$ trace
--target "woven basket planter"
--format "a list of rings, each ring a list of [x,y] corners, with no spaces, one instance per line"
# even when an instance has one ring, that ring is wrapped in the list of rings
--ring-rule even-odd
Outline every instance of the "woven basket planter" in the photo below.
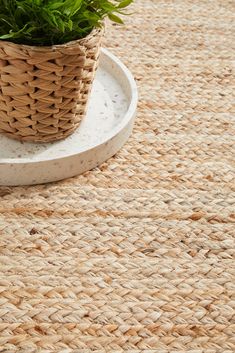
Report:
[[[61,45],[56,45],[49,47],[40,47],[16,44],[0,40],[0,132],[17,140],[36,142],[50,142],[62,139],[73,133],[80,123],[86,112],[88,99],[98,62],[99,52],[103,29],[94,29],[87,37]]]

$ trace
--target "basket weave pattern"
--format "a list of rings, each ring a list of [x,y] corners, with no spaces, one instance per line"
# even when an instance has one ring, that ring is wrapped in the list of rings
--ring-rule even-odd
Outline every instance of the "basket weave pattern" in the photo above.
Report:
[[[60,45],[56,45],[49,47],[33,47],[25,45],[20,45],[0,40],[0,132],[18,140],[38,142],[48,142],[62,139],[71,134],[78,126],[86,111],[87,103],[98,62],[100,44],[102,36],[102,30],[95,29],[86,38]]]

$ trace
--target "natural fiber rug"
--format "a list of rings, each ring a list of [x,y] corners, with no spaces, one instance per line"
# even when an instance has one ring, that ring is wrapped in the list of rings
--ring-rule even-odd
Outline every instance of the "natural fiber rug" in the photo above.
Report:
[[[22,188],[0,188],[0,352],[44,353],[55,352],[65,353],[76,352],[173,352],[210,353],[235,351],[235,270],[234,266],[235,204],[235,153],[232,68],[234,56],[234,16],[233,1],[227,0],[142,0],[137,0],[133,8],[134,14],[126,19],[127,27],[119,28],[111,24],[106,35],[106,45],[126,63],[133,72],[138,83],[140,96],[139,111],[133,135],[123,149],[113,158],[99,168],[73,179],[51,185]]]

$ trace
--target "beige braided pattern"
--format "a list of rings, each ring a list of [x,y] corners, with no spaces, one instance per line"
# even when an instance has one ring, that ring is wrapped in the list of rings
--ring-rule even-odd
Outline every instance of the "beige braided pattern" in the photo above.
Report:
[[[235,121],[233,113],[233,22],[234,14],[232,1],[226,0],[205,1],[177,0],[137,0],[133,6],[134,16],[126,18],[126,27],[109,26],[107,33],[106,45],[126,62],[136,77],[140,94],[139,110],[133,135],[118,154],[99,168],[72,179],[55,184],[23,188],[0,188],[0,352],[15,353],[102,353],[106,352],[151,353],[235,353],[235,210]]]
[[[45,142],[59,140],[71,134],[78,126],[86,111],[87,103],[95,72],[97,67],[102,30],[94,30],[89,36],[84,39],[71,42],[66,44],[49,47],[33,47],[0,41],[0,131],[8,136],[22,141]]]

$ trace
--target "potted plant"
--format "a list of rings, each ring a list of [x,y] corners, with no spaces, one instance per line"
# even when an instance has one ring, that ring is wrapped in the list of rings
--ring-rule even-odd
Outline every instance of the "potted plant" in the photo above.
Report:
[[[62,139],[71,134],[78,126],[86,111],[87,103],[98,61],[100,45],[103,32],[103,24],[106,17],[118,23],[123,23],[118,16],[133,0],[0,0],[0,132],[6,134],[10,137],[24,141],[43,142],[49,142]]]

